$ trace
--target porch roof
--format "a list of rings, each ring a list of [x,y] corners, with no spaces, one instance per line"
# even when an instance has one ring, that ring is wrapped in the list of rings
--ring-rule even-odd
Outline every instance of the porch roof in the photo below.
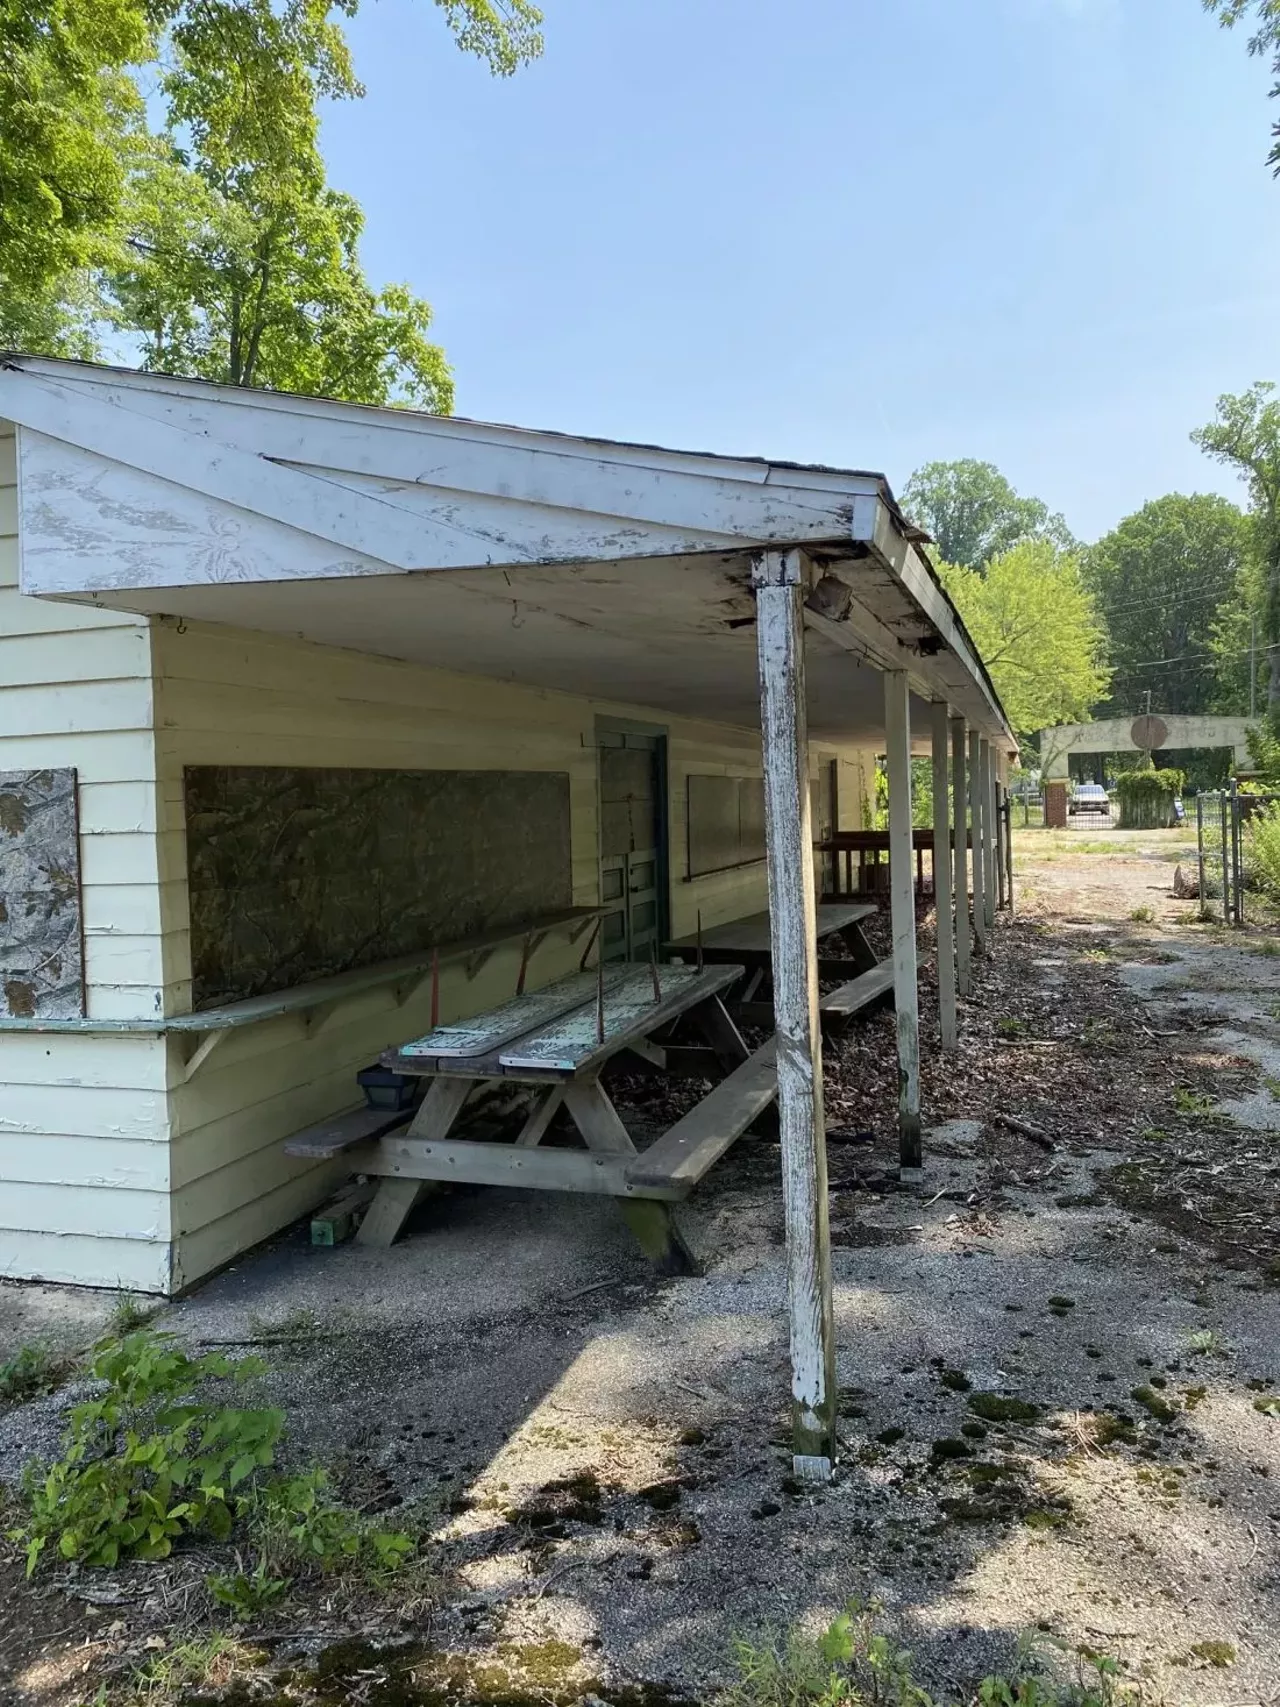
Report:
[[[884,734],[882,670],[906,670],[918,699],[943,699],[1008,755],[1017,745],[978,653],[881,474],[691,453],[238,388],[43,358],[11,356],[0,361],[0,415],[19,425],[21,587],[25,593],[287,634],[442,668],[754,728],[760,716],[751,561],[763,549],[801,548],[808,560],[806,610],[809,732],[815,738],[873,744]]]

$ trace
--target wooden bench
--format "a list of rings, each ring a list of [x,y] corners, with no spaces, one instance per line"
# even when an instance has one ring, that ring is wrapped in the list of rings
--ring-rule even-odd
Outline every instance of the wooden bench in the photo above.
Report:
[[[823,1019],[841,1020],[846,1019],[886,995],[892,995],[894,984],[894,972],[892,963],[887,961],[878,964],[820,998],[820,1011]]]
[[[376,1140],[409,1123],[416,1112],[416,1108],[396,1110],[359,1107],[297,1132],[284,1142],[285,1154],[318,1161],[331,1159],[354,1147]]]
[[[661,1189],[665,1194],[686,1196],[716,1162],[777,1097],[775,1041],[771,1038],[626,1169],[626,1184],[642,1196],[646,1188]]]

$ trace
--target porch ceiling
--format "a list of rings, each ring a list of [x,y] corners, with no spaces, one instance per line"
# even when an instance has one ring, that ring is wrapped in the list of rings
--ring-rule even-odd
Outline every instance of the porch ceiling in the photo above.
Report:
[[[480,570],[304,582],[235,583],[114,595],[113,607],[282,634],[477,676],[750,728],[759,727],[755,613],[748,558],[718,555],[506,570]],[[874,744],[883,736],[884,700],[882,672],[815,628],[806,646],[809,722],[814,738]]]
[[[18,423],[22,591],[129,611],[274,632],[461,672],[754,728],[759,718],[752,560],[765,550],[799,549],[804,564],[810,730],[819,739],[878,743],[884,731],[883,670],[905,671],[918,699],[942,699],[1006,752],[1017,748],[973,645],[880,476],[565,437],[19,357],[0,362],[0,411]]]

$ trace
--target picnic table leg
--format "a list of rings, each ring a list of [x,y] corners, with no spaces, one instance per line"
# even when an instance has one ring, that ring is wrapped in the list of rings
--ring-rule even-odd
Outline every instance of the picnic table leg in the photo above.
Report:
[[[697,1273],[696,1262],[676,1227],[670,1205],[660,1200],[618,1197],[616,1201],[622,1216],[645,1254],[664,1274],[676,1275]],[[635,1148],[618,1113],[598,1079],[567,1082],[564,1087],[564,1103],[590,1150],[613,1154],[635,1154]]]
[[[688,1017],[714,1051],[726,1073],[733,1071],[750,1057],[750,1052],[736,1025],[725,1008],[719,996],[714,996],[690,1010]]]
[[[879,964],[878,958],[868,942],[860,926],[856,922],[846,926],[837,934],[846,946],[858,973],[869,971]]]
[[[357,1234],[356,1243],[381,1248],[392,1245],[418,1200],[430,1182],[390,1175],[381,1178],[376,1194]],[[473,1081],[465,1077],[437,1076],[432,1080],[422,1104],[405,1135],[409,1137],[444,1140],[453,1126],[472,1087]]]

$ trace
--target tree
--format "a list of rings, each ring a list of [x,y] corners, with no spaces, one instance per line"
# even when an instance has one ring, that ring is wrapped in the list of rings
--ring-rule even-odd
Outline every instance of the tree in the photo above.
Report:
[[[1047,539],[1060,548],[1069,551],[1075,543],[1062,516],[1051,513],[1039,499],[1021,497],[993,464],[966,459],[925,464],[910,477],[902,498],[904,512],[931,534],[942,562],[977,570],[997,555],[1028,539]]]
[[[10,78],[32,107],[60,115],[95,194],[81,193],[35,124],[6,125],[0,149],[0,197],[14,209],[0,236],[0,342],[57,353],[90,353],[96,331],[106,324],[141,341],[143,365],[227,381],[333,394],[368,403],[407,399],[443,411],[452,405],[451,381],[442,351],[428,340],[430,306],[397,284],[375,292],[357,259],[363,214],[355,201],[328,186],[318,140],[318,102],[362,95],[335,11],[350,18],[358,0],[0,0],[0,64],[17,65]],[[496,75],[508,75],[541,50],[540,15],[529,0],[435,0],[460,48],[481,58]],[[165,116],[158,136],[147,132],[137,76],[155,82]]]
[[[1273,720],[1280,721],[1280,403],[1270,382],[1259,382],[1242,394],[1219,397],[1215,420],[1191,435],[1193,441],[1210,456],[1234,468],[1246,482],[1252,502],[1254,533],[1265,593],[1263,628],[1269,666],[1268,713]]]
[[[991,559],[984,574],[970,566],[942,564],[941,575],[987,667],[1013,727],[1022,735],[1060,722],[1082,720],[1106,689],[1105,634],[1076,554],[1061,551],[1049,540],[1028,540]]]
[[[101,262],[114,236],[126,181],[125,138],[140,119],[142,104],[138,88],[123,68],[151,56],[154,41],[144,8],[137,0],[0,0],[0,345],[57,349],[84,341],[85,288],[69,290],[65,313],[59,305],[64,283]]]
[[[1109,658],[1114,671],[1108,703],[1117,716],[1144,711],[1149,689],[1155,711],[1193,715],[1212,709],[1218,685],[1214,633],[1219,611],[1237,599],[1239,580],[1248,556],[1249,531],[1246,519],[1237,507],[1221,496],[1172,494],[1149,502],[1085,553],[1085,572],[1110,637]]]
[[[1276,80],[1270,92],[1273,99],[1280,98],[1280,0],[1202,0],[1206,10],[1217,16],[1223,27],[1231,29],[1249,17],[1254,25],[1254,34],[1248,39],[1248,51],[1258,56],[1270,55]],[[1280,176],[1280,123],[1272,125],[1273,144],[1268,162]]]

